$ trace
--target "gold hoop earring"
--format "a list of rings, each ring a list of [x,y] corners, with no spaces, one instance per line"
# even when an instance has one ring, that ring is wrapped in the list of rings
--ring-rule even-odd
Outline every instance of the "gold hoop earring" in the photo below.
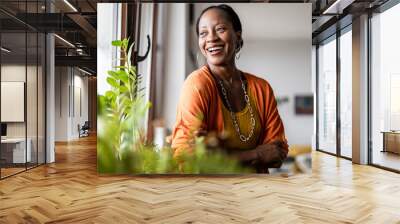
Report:
[[[236,52],[235,57],[237,61],[240,57],[240,54],[241,48],[239,44],[235,50],[235,54]]]
[[[236,54],[235,57],[237,61],[240,57],[240,49]]]

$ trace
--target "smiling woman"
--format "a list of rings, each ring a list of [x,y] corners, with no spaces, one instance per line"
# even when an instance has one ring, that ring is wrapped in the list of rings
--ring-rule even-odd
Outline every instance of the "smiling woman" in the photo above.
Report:
[[[196,30],[199,48],[206,61],[206,65],[191,73],[184,83],[179,102],[175,126],[173,131],[172,144],[175,157],[179,157],[183,153],[192,153],[192,147],[193,137],[202,135],[209,136],[217,136],[220,147],[228,154],[240,160],[243,164],[254,168],[260,173],[267,173],[269,168],[281,166],[288,153],[288,146],[284,131],[284,127],[277,109],[277,104],[271,87],[267,81],[249,73],[239,70],[236,66],[235,61],[243,45],[242,32],[242,26],[238,15],[229,5],[224,5],[211,6],[203,10],[196,23]]]

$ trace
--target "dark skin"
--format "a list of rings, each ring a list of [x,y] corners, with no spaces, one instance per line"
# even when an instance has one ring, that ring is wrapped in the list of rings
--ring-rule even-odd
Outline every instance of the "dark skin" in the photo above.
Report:
[[[226,89],[228,98],[234,112],[242,111],[246,105],[240,79],[241,72],[237,68],[235,62],[235,56],[238,49],[240,49],[239,43],[241,39],[241,32],[236,32],[233,28],[232,24],[225,12],[219,9],[210,9],[203,14],[199,22],[199,37],[198,41],[199,47],[203,55],[207,59],[207,64],[212,74],[218,79],[222,80]],[[257,146],[255,149],[239,152],[235,152],[235,149],[229,149],[228,152],[245,164],[248,164],[254,167],[265,169],[266,168],[276,168],[281,166],[283,161],[286,157],[285,149],[286,143],[279,141],[269,143]],[[199,131],[197,135],[205,135],[205,131]]]

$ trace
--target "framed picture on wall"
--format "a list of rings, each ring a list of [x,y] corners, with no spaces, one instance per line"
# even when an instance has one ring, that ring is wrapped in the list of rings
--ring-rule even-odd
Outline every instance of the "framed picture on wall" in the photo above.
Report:
[[[295,113],[301,115],[312,115],[313,113],[313,95],[298,95],[296,96],[295,97]]]
[[[3,108],[1,111],[1,122],[24,122],[25,120],[24,114],[25,110],[24,106],[25,100],[25,82],[15,81],[7,82],[9,81],[1,81],[1,108]]]

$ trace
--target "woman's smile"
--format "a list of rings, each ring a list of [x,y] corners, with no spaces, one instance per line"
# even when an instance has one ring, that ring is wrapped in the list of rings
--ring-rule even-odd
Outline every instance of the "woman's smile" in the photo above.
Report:
[[[219,55],[223,53],[224,47],[223,45],[214,45],[216,46],[209,47],[206,49],[209,55],[214,56]]]
[[[199,22],[199,47],[202,53],[206,58],[209,65],[234,65],[234,59],[235,51],[237,44],[236,44],[239,37],[237,33],[234,31],[233,26],[223,11],[216,9],[211,9],[203,14]]]

